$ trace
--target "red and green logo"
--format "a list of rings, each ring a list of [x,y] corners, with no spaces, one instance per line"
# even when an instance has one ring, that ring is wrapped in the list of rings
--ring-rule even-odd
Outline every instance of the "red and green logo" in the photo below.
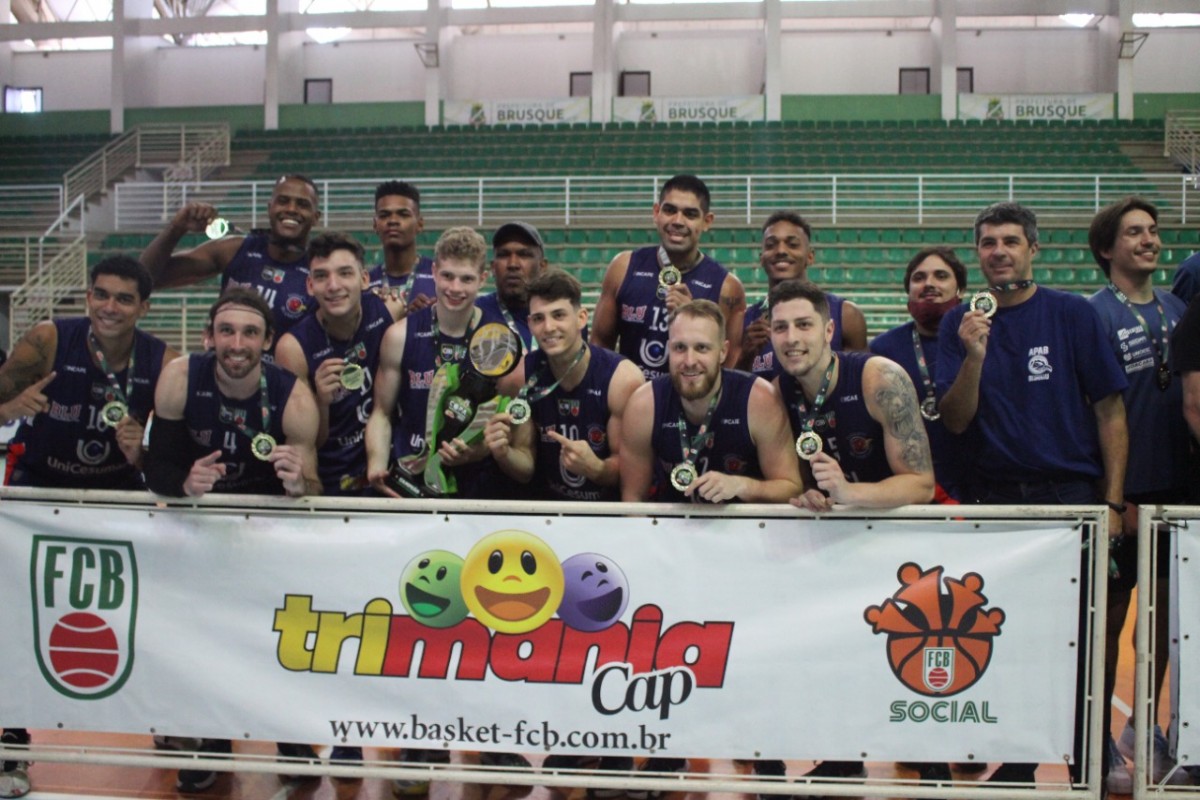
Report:
[[[35,535],[31,563],[31,579],[35,646],[40,670],[49,684],[64,695],[78,699],[100,699],[119,690],[132,672],[138,584],[136,563],[132,543]]]
[[[886,634],[889,664],[895,676],[909,689],[926,696],[951,696],[970,688],[982,677],[990,661],[994,639],[999,633],[1006,614],[999,608],[984,609],[988,601],[981,591],[985,581],[976,573],[968,573],[960,579],[942,577],[943,567],[938,566],[924,572],[916,563],[905,563],[896,575],[903,586],[879,606],[869,606],[863,614],[875,634]]]

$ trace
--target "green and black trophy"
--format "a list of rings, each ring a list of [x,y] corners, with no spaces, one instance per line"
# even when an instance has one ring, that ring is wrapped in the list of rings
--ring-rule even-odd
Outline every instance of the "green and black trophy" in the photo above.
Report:
[[[523,348],[520,336],[503,323],[488,323],[478,328],[470,338],[466,362],[444,362],[435,372],[427,404],[425,442],[421,451],[398,459],[391,469],[389,484],[397,493],[413,497],[442,497],[455,494],[458,486],[453,471],[443,467],[438,452],[440,445],[457,437],[470,446],[478,441],[493,415],[506,409],[510,399],[496,394],[496,381],[513,371],[521,361]]]

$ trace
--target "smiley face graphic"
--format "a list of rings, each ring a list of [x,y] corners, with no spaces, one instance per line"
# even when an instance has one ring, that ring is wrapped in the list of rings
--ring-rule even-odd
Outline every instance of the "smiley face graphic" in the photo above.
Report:
[[[558,614],[565,624],[580,631],[597,631],[608,627],[618,620],[628,605],[629,597],[629,586],[623,571],[609,557],[596,553],[581,553],[567,559],[562,563],[565,585],[563,599]]]
[[[562,600],[564,588],[564,579],[562,565],[550,547],[538,537],[524,531],[504,530],[490,534],[477,542],[470,550],[463,564],[461,586],[466,604],[477,620],[500,633],[525,633],[540,627],[556,613]]]
[[[443,550],[432,550],[421,553],[410,561],[401,574],[399,590],[402,604],[414,620],[429,627],[440,628],[451,627],[466,618],[468,611],[462,595],[461,578],[464,561],[459,555]]]

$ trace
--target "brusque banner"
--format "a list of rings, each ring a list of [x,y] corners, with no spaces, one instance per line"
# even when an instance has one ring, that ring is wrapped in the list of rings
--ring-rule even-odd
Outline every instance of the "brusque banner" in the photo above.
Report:
[[[590,122],[591,101],[587,96],[559,99],[537,100],[472,101],[445,100],[442,107],[443,124],[482,126],[512,124],[537,125],[549,125]]]
[[[613,121],[646,123],[663,122],[709,122],[762,121],[765,117],[765,98],[760,95],[747,96],[681,97],[618,97],[613,99]]]
[[[0,717],[7,726],[149,733],[435,748],[759,758],[825,758],[922,761],[1058,761],[1072,752],[1079,605],[1079,533],[1066,524],[859,520],[622,518],[378,513],[290,513],[58,505],[40,501],[0,504],[0,636],[7,656],[0,678]]]
[[[1110,93],[1085,94],[1030,95],[1026,94],[1014,95],[958,94],[958,119],[963,120],[1051,120],[1112,119],[1114,112],[1114,95]]]

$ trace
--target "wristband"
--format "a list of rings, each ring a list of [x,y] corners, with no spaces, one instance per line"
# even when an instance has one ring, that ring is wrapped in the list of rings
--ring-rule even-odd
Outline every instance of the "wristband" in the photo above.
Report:
[[[1118,513],[1124,514],[1128,509],[1128,503],[1124,501],[1116,503],[1106,501],[1106,505],[1112,510]]]

